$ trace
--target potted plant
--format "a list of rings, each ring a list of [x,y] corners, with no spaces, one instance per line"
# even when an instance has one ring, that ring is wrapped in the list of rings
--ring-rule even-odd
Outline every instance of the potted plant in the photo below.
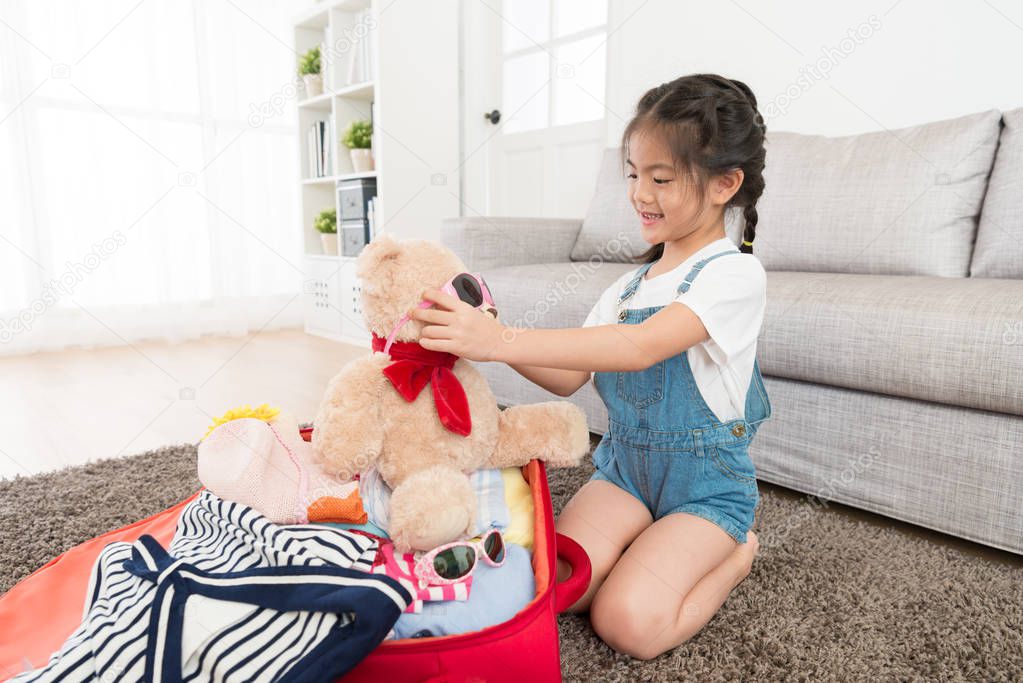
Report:
[[[372,123],[367,120],[354,120],[343,133],[342,142],[349,149],[354,171],[358,173],[374,170],[374,163],[371,146],[372,136]]]
[[[338,255],[337,224],[337,214],[335,208],[323,209],[314,220],[314,227],[320,234],[324,255]]]
[[[323,82],[321,72],[322,67],[321,62],[321,54],[320,47],[317,46],[310,49],[300,58],[299,62],[298,73],[302,77],[305,87],[307,97],[315,97],[323,93]]]

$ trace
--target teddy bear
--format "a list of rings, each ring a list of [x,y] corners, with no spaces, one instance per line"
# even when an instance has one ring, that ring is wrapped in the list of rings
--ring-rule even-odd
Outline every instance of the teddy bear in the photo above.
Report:
[[[364,247],[356,262],[356,275],[361,281],[361,305],[366,328],[372,334],[373,352],[348,363],[329,381],[314,420],[313,450],[324,471],[344,481],[373,467],[391,490],[388,532],[396,548],[404,552],[430,549],[467,536],[475,521],[476,499],[467,474],[479,469],[526,465],[531,459],[541,459],[552,467],[574,467],[589,450],[589,432],[583,411],[569,401],[551,401],[499,409],[488,383],[472,363],[451,354],[424,349],[418,344],[423,322],[403,317],[423,301],[424,290],[439,287],[467,269],[455,253],[435,240],[397,239],[383,232]],[[387,353],[385,340],[403,320]]]

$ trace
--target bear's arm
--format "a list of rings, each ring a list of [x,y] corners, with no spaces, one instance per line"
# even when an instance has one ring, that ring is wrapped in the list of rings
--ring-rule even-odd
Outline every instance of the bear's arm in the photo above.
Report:
[[[386,428],[382,421],[381,400],[388,381],[381,369],[393,361],[386,355],[379,352],[349,363],[329,382],[315,418],[312,443],[315,456],[323,464],[325,472],[346,481],[373,465],[379,456]]]

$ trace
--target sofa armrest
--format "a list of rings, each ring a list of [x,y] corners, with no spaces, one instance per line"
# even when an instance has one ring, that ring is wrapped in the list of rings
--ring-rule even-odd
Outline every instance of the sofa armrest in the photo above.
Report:
[[[484,271],[499,267],[545,263],[558,263],[571,261],[570,255],[582,225],[581,219],[500,217],[461,217],[442,220],[441,227],[441,241],[458,255],[471,271]]]

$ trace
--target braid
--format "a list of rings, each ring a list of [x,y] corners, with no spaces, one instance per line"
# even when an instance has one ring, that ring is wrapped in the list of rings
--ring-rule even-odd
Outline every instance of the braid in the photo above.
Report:
[[[752,244],[755,238],[755,231],[758,218],[758,213],[755,204],[750,204],[745,207],[743,212],[745,226],[743,232],[742,243],[740,247],[740,252],[752,254],[753,250]]]
[[[752,244],[755,239],[758,214],[756,207],[756,202],[762,192],[763,184],[762,179],[759,184],[761,185],[760,192],[750,193],[755,195],[744,207],[743,215],[745,224],[740,249],[743,253],[754,253]],[[748,101],[753,111],[753,124],[759,129],[761,139],[766,138],[766,125],[762,116],[757,107],[756,97],[749,86],[739,80],[729,79],[729,83],[742,92]]]

